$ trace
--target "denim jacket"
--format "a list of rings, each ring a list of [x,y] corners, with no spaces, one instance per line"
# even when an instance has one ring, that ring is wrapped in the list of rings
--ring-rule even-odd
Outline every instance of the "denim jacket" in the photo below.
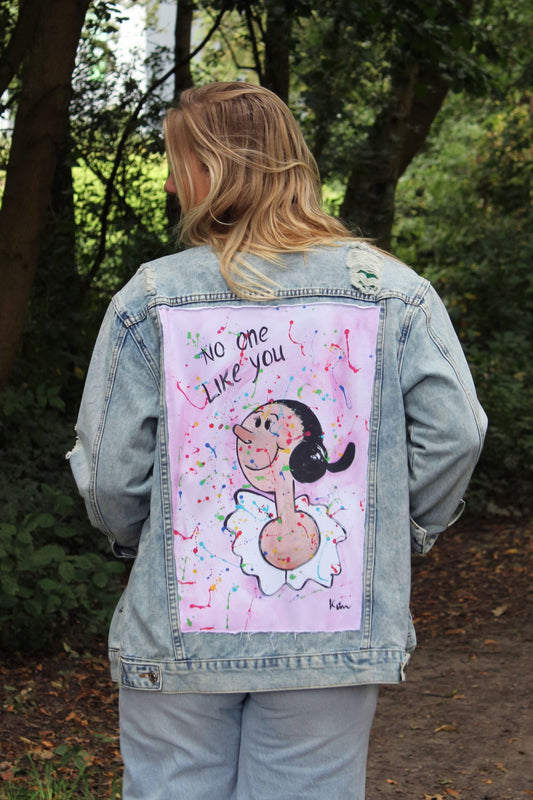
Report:
[[[481,450],[486,426],[467,363],[444,306],[430,284],[406,266],[359,242],[284,255],[281,267],[252,256],[248,260],[278,284],[276,300],[255,303],[236,298],[220,275],[217,256],[203,246],[145,264],[111,302],[97,341],[88,374],[77,425],[77,443],[68,458],[92,523],[107,535],[116,556],[134,559],[129,581],[113,617],[109,640],[112,677],[123,686],[151,691],[176,692],[257,691],[400,681],[416,641],[409,609],[411,550],[423,555],[461,512],[462,498]]]

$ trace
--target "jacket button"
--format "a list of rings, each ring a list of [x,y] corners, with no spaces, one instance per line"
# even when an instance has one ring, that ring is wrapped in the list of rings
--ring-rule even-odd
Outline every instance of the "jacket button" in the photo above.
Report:
[[[150,671],[148,675],[149,681],[153,684],[157,683],[158,681],[158,674],[154,671]]]

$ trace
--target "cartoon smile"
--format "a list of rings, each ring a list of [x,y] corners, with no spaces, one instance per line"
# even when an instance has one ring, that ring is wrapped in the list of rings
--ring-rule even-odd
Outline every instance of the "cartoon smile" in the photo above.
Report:
[[[274,412],[271,405],[257,410],[247,417],[242,424],[233,426],[233,431],[237,438],[237,450],[239,462],[243,471],[252,483],[254,482],[248,473],[254,473],[258,477],[263,473],[268,472],[285,448],[280,447],[280,436],[283,425],[280,415]]]

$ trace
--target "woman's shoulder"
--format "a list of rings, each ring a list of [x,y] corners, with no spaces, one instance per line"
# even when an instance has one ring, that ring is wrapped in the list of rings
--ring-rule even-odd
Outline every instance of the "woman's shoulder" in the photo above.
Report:
[[[347,246],[346,262],[350,273],[351,285],[364,294],[374,296],[377,300],[396,296],[404,300],[416,302],[424,296],[429,286],[429,282],[409,266],[390,253],[384,251],[365,241],[352,241]]]
[[[193,247],[166,255],[142,264],[133,278],[145,284],[151,292],[157,292],[159,287],[166,289],[167,287],[172,289],[176,287],[177,283],[181,284],[185,283],[199,273],[203,273],[206,269],[210,271],[218,267],[219,258],[207,245]]]
[[[130,279],[112,299],[116,308],[127,309],[130,314],[140,313],[160,298],[173,298],[181,294],[188,294],[217,281],[218,271],[218,257],[206,246],[199,246],[160,257],[142,264]]]

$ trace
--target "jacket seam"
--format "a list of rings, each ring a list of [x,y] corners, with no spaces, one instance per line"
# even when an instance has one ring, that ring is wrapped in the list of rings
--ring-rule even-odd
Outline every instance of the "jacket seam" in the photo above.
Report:
[[[402,654],[406,651],[400,647],[366,647],[358,647],[354,648],[340,649],[328,651],[305,652],[299,653],[286,653],[275,655],[254,655],[227,657],[184,657],[176,659],[162,659],[158,657],[147,657],[128,655],[118,648],[110,648],[109,652],[117,655],[121,662],[135,665],[156,664],[161,667],[179,665],[185,665],[195,667],[199,664],[218,664],[222,665],[240,662],[248,664],[259,662],[274,662],[298,659],[302,660],[335,658],[339,657],[376,654]]]
[[[107,417],[112,396],[121,353],[127,336],[127,330],[121,326],[119,337],[117,337],[117,346],[113,349],[112,362],[106,387],[105,398],[92,452],[90,478],[88,495],[94,515],[107,535],[111,543],[114,543],[115,537],[113,533],[106,523],[97,500],[97,491],[96,487],[98,470],[98,465]]]
[[[184,307],[200,304],[206,306],[223,302],[235,303],[239,306],[243,305],[267,307],[274,304],[278,301],[310,299],[315,298],[323,302],[329,299],[342,299],[369,302],[377,304],[383,301],[397,299],[409,306],[418,306],[422,301],[430,285],[426,279],[422,279],[414,294],[390,289],[384,289],[375,294],[367,293],[348,288],[306,287],[296,287],[292,289],[277,292],[274,298],[269,301],[253,301],[241,298],[231,292],[221,292],[185,294],[178,297],[172,297],[165,295],[150,296],[142,308],[134,314],[128,314],[122,306],[117,294],[113,299],[114,308],[122,323],[128,328],[132,328],[146,320],[152,310],[162,305],[170,307]]]
[[[477,456],[479,459],[483,444],[482,426],[481,426],[472,394],[465,382],[458,368],[455,360],[443,341],[438,337],[431,324],[431,316],[430,309],[426,307],[426,304],[421,304],[421,310],[425,317],[428,334],[442,356],[450,366],[467,400],[475,421],[478,438]]]
[[[361,628],[361,649],[369,649],[372,636],[372,614],[375,562],[376,504],[377,480],[377,446],[381,417],[381,391],[383,360],[383,333],[386,322],[386,306],[380,311],[380,320],[376,345],[374,385],[372,394],[371,409],[372,428],[369,434],[367,480],[367,517],[365,521],[365,547],[364,566],[362,578],[363,600]]]

